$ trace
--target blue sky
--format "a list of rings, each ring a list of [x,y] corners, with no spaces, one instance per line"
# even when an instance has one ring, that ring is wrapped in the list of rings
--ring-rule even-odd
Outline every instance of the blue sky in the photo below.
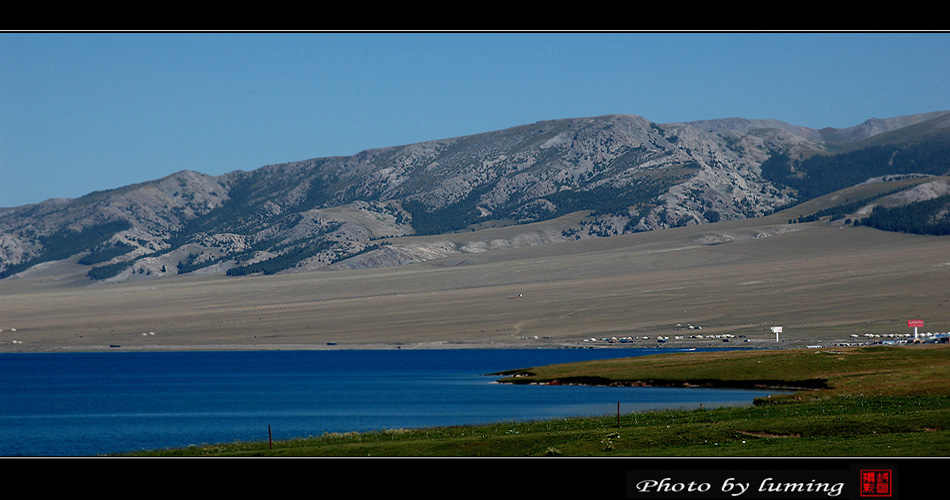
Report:
[[[491,131],[542,120],[618,113],[639,115],[658,123],[731,117],[770,118],[813,128],[853,126],[866,120],[950,109],[950,33],[8,33],[0,33],[0,207],[17,206],[56,197],[76,197],[94,191],[155,179],[186,169],[216,175],[235,170],[251,170],[268,164],[356,153],[362,150]]]

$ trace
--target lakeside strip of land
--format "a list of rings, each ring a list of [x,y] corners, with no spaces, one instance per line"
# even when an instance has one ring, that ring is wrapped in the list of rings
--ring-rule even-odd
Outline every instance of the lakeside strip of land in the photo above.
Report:
[[[456,341],[434,340],[428,341],[380,342],[254,343],[189,343],[177,344],[155,343],[147,344],[134,342],[111,344],[62,345],[40,345],[8,350],[7,352],[80,352],[129,351],[152,352],[175,351],[245,351],[290,350],[368,350],[429,349],[602,349],[622,351],[647,349],[676,351],[696,349],[760,350],[808,348],[823,348],[847,345],[875,345],[883,342],[856,342],[829,337],[825,338],[783,339],[780,343],[770,339],[751,339],[746,342],[726,342],[718,340],[684,340],[660,342],[646,340],[626,342],[550,340],[490,340]]]

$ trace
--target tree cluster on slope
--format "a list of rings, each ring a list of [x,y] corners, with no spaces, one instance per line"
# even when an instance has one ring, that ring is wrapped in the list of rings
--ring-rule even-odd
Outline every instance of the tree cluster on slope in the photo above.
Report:
[[[894,207],[877,206],[868,217],[864,218],[860,223],[877,229],[918,234],[937,235],[950,235],[950,194],[945,196]]]
[[[877,146],[850,152],[833,155],[818,155],[805,159],[791,159],[786,152],[775,152],[761,166],[763,177],[773,183],[790,187],[796,191],[799,201],[806,201],[865,181],[872,178],[888,175],[911,174],[944,175],[950,171],[950,143],[943,141],[928,141],[903,145]]]
[[[0,279],[17,273],[37,264],[65,259],[96,247],[108,240],[118,232],[130,229],[132,226],[130,222],[123,220],[116,220],[88,227],[78,232],[67,229],[62,229],[47,236],[42,236],[38,238],[40,244],[43,250],[41,254],[29,260],[11,266],[0,273]]]

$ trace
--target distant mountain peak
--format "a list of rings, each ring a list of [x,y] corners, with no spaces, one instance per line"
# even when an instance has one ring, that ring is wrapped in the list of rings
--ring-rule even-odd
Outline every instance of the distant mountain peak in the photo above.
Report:
[[[659,124],[637,115],[621,114],[542,121],[501,130],[399,146],[368,149],[351,156],[319,158],[272,165],[215,176],[184,170],[156,180],[90,194],[73,200],[54,200],[0,211],[0,279],[26,273],[37,264],[63,260],[98,281],[109,282],[193,273],[227,273],[232,275],[326,269],[355,256],[378,255],[377,263],[425,260],[423,246],[393,248],[407,237],[547,221],[577,212],[586,214],[571,225],[533,241],[546,243],[761,216],[800,199],[806,188],[794,185],[790,163],[775,161],[776,153],[805,157],[817,152],[827,155],[843,142],[859,148],[868,139],[922,127],[939,127],[950,114],[944,112],[885,119],[872,119],[851,128],[815,130],[769,119],[732,118]]]

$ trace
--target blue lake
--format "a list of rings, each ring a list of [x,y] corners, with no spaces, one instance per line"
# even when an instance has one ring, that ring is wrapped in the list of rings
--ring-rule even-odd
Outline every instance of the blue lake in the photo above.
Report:
[[[622,412],[669,408],[746,404],[769,391],[699,389],[578,387],[574,386],[522,386],[499,384],[488,373],[545,364],[654,354],[674,349],[466,349],[458,350],[351,350],[219,352],[131,352],[0,354],[0,456],[81,456],[222,442],[267,440],[269,425],[275,440],[318,435],[325,433],[558,418],[571,416],[616,414],[618,402]]]

